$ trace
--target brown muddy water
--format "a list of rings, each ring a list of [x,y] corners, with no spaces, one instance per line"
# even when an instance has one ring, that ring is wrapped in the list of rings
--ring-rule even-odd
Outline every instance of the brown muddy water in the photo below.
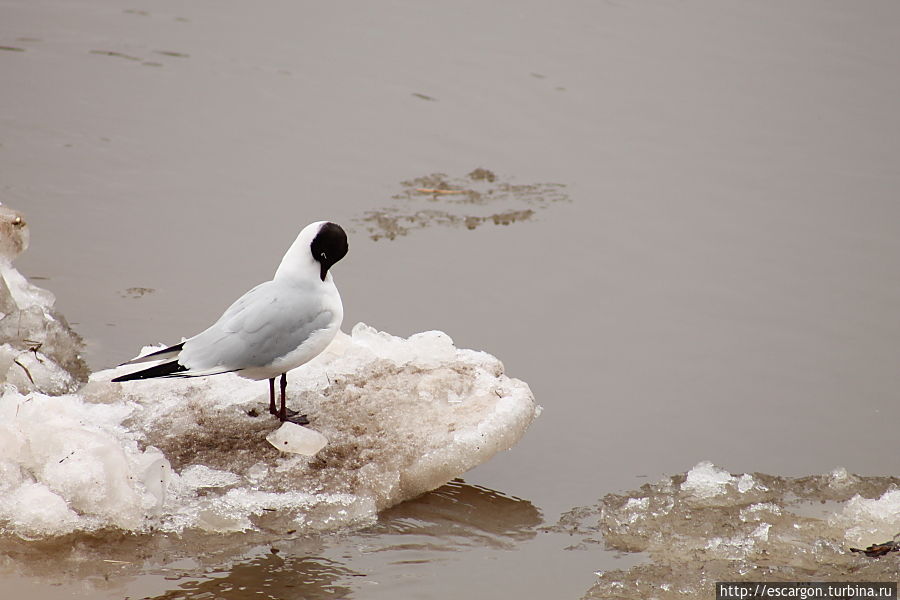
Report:
[[[119,543],[105,555],[90,539],[64,542],[84,547],[82,563],[55,561],[59,548],[21,545],[9,551],[0,576],[12,597],[171,598],[579,598],[597,581],[595,570],[627,569],[641,558],[593,543],[573,550],[570,533],[552,526],[566,511],[710,460],[733,472],[796,476],[826,473],[839,466],[863,475],[896,475],[895,429],[900,412],[900,111],[900,5],[891,1],[462,2],[125,2],[0,1],[0,201],[27,214],[32,245],[16,267],[58,296],[57,307],[86,339],[90,366],[103,369],[134,355],[143,344],[177,340],[212,323],[231,300],[269,276],[302,225],[325,217],[351,228],[350,255],[334,269],[345,307],[345,330],[360,320],[399,336],[440,328],[461,347],[487,350],[503,360],[510,375],[527,381],[545,410],[519,445],[446,487],[385,512],[375,527],[309,539],[206,538]]]

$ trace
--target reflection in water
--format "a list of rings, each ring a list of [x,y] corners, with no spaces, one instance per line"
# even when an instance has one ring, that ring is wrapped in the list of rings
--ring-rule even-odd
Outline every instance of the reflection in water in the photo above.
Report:
[[[40,583],[72,585],[77,583],[90,592],[89,597],[141,597],[167,590],[161,598],[242,598],[248,589],[256,590],[254,597],[277,596],[279,590],[294,588],[303,590],[302,597],[325,598],[344,595],[342,589],[333,583],[339,578],[352,576],[353,572],[326,558],[319,557],[326,545],[325,540],[313,537],[282,539],[263,533],[215,534],[188,532],[181,534],[135,535],[106,531],[93,534],[72,535],[45,541],[27,541],[10,537],[0,538],[0,555],[7,558],[0,563],[0,573],[15,574]]]
[[[454,551],[473,547],[510,549],[518,542],[533,538],[543,521],[540,511],[528,501],[509,496],[487,488],[467,484],[459,478],[444,486],[411,502],[403,503],[382,513],[378,524],[362,534],[378,538],[382,545],[375,551]]]
[[[474,587],[481,587],[487,574],[475,575],[482,565],[497,564],[499,553],[521,549],[526,541],[533,538],[543,522],[540,511],[530,502],[508,496],[493,490],[467,484],[460,480],[454,481],[411,502],[404,503],[382,513],[377,524],[357,533],[355,537],[362,544],[353,564],[354,568],[365,569],[368,578],[357,582],[356,588],[362,596],[375,600],[417,596],[434,585],[434,578],[441,572],[440,579],[451,584],[458,591],[466,586],[459,583],[461,578],[469,577],[482,582]]]
[[[350,554],[340,534],[326,538],[316,556],[311,556],[310,539],[283,539],[275,541],[253,557],[209,570],[200,577],[186,572],[178,588],[156,597],[165,600],[221,597],[230,600],[249,598],[317,598],[350,597],[369,573],[377,573],[381,577],[391,577],[391,567],[399,567],[405,574],[412,565],[426,565],[451,558],[454,551],[513,549],[517,543],[533,538],[543,521],[540,511],[529,502],[496,491],[455,480],[439,489],[385,511],[380,515],[378,524],[353,534],[363,542]]]
[[[453,559],[453,552],[510,550],[523,541],[533,538],[543,522],[541,512],[530,502],[458,480],[383,512],[377,524],[351,534],[356,543],[347,545],[347,531],[324,536],[287,537],[255,532],[229,535],[187,532],[182,535],[123,535],[113,531],[69,536],[48,541],[30,541],[0,536],[0,572],[14,572],[41,583],[60,584],[87,583],[90,597],[151,597],[163,600],[217,598],[240,600],[246,598],[349,598],[369,573],[391,577],[391,566],[406,570],[411,565],[426,565]]]
[[[193,579],[179,584],[179,588],[155,597],[161,600],[197,600],[209,598],[220,598],[228,600],[257,599],[301,598],[310,600],[324,598],[346,598],[350,593],[350,588],[335,583],[346,578],[359,575],[330,559],[319,557],[297,556],[282,556],[282,552],[276,548],[266,554],[232,566],[211,572],[202,579]]]

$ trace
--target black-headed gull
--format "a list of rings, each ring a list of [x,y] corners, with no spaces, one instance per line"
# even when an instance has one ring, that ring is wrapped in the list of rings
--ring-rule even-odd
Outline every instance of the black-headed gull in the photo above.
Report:
[[[319,355],[335,337],[343,318],[342,302],[329,269],[348,253],[347,233],[335,223],[320,220],[305,227],[288,250],[271,280],[256,286],[234,302],[214,324],[204,331],[176,345],[127,361],[124,365],[156,361],[165,361],[146,369],[111,379],[116,382],[159,377],[194,377],[233,372],[243,377],[256,380],[269,379],[270,413],[277,414],[281,421],[308,422],[303,415],[289,414],[285,405],[286,373]],[[280,374],[280,410],[276,410],[274,385]]]

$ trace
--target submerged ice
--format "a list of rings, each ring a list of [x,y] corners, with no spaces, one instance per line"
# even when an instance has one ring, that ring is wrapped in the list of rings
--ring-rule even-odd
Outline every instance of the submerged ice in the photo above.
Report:
[[[583,536],[585,542],[603,542],[612,550],[646,553],[649,560],[628,570],[598,572],[598,583],[587,593],[587,598],[664,598],[713,597],[715,581],[791,581],[802,580],[873,581],[897,580],[900,574],[897,560],[875,560],[852,550],[891,540],[900,530],[900,479],[889,477],[860,477],[838,468],[826,475],[790,478],[755,473],[735,476],[705,460],[684,473],[624,494],[608,494],[595,506],[576,509],[564,515],[555,529]]]
[[[310,426],[283,429],[268,413],[267,386],[229,374],[193,379],[164,379],[111,383],[128,369],[101,371],[90,376],[78,353],[82,342],[53,308],[54,295],[28,282],[11,264],[28,245],[28,231],[20,214],[0,205],[0,533],[30,540],[90,532],[273,532],[317,531],[370,522],[378,511],[438,487],[516,443],[540,411],[526,383],[506,376],[501,361],[486,353],[456,348],[448,335],[434,330],[402,339],[358,323],[349,335],[341,333],[321,355],[292,373],[287,391],[291,406],[310,416]]]

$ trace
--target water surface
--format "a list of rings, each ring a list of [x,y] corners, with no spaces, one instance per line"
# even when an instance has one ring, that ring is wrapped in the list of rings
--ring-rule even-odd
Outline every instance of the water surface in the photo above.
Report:
[[[71,3],[32,0],[0,3],[0,69],[4,83],[0,128],[1,201],[27,213],[33,246],[16,264],[58,295],[58,307],[87,340],[87,358],[96,369],[130,358],[145,343],[176,340],[205,328],[238,295],[268,277],[303,224],[325,217],[353,227],[350,254],[335,270],[349,325],[361,320],[398,335],[441,328],[461,347],[484,349],[503,359],[510,374],[528,381],[545,411],[517,448],[468,473],[460,483],[388,512],[374,529],[316,541],[294,540],[279,553],[250,540],[221,557],[188,559],[159,547],[135,570],[96,572],[100,591],[46,568],[8,576],[8,583],[46,599],[66,595],[248,598],[258,588],[274,597],[577,598],[593,585],[595,569],[627,568],[627,561],[597,547],[567,552],[568,536],[538,531],[564,511],[708,459],[733,471],[796,475],[827,472],[838,465],[863,474],[895,474],[897,459],[886,447],[898,417],[900,329],[900,150],[898,4],[891,2],[664,1],[646,5],[610,2],[296,3],[193,2]],[[481,167],[514,185],[563,185],[568,202],[555,202],[524,220],[475,228],[428,226],[393,239],[372,240],[362,219],[373,211],[405,210],[404,182],[438,173],[459,179]]]

